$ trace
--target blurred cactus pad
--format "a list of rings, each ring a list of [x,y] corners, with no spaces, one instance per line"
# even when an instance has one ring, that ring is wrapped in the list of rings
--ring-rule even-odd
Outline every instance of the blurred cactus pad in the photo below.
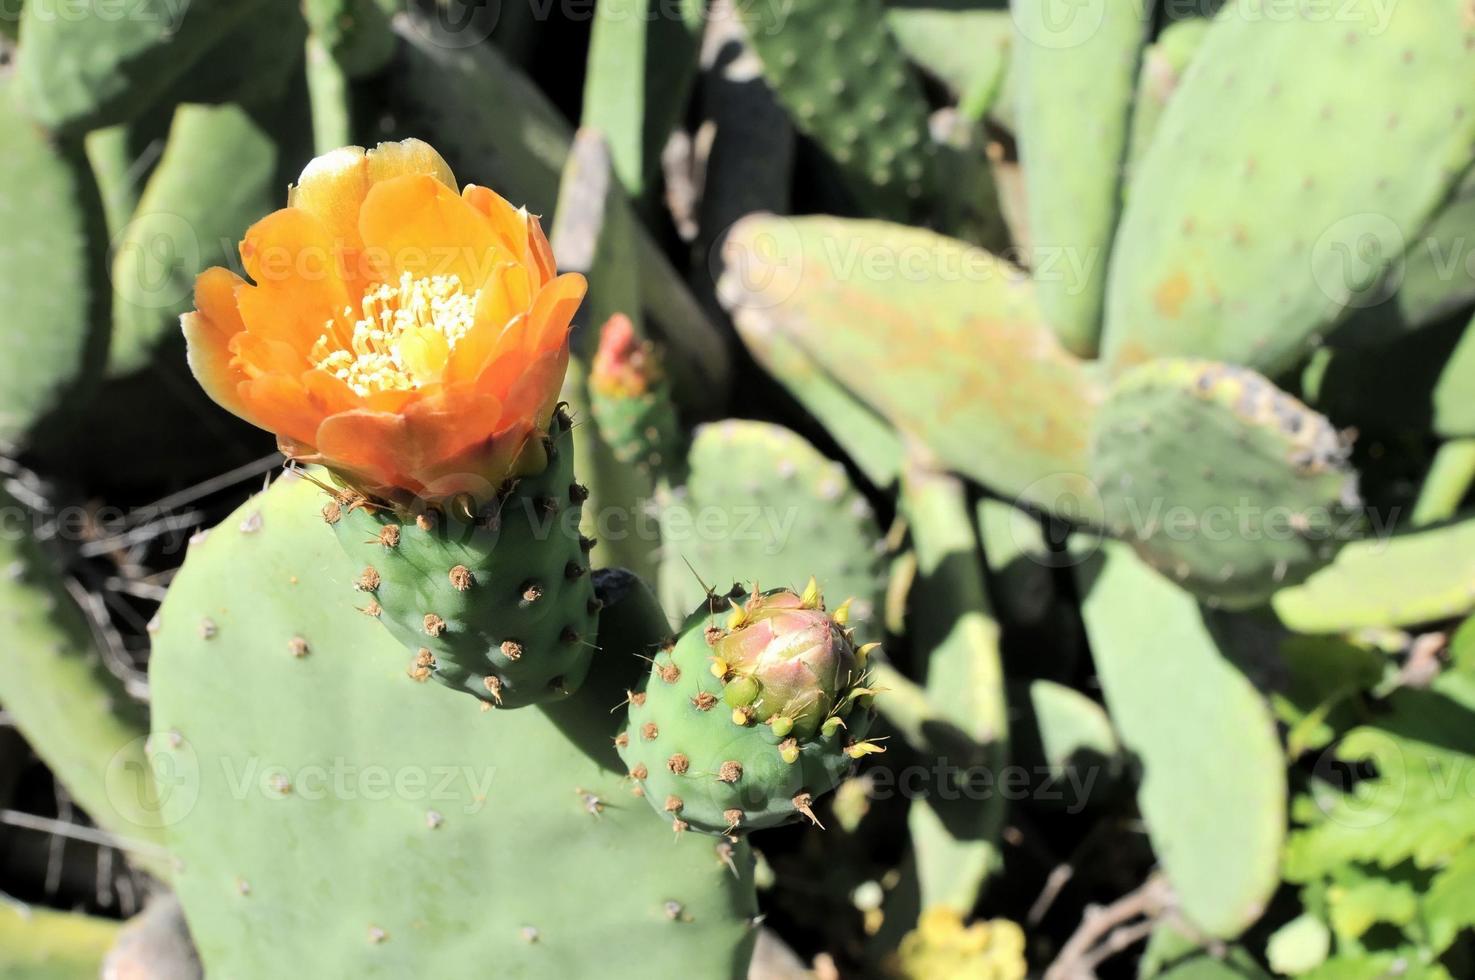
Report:
[[[492,977],[710,980],[1452,980],[1475,976],[1475,4],[1449,0],[0,0],[0,977],[24,980]]]

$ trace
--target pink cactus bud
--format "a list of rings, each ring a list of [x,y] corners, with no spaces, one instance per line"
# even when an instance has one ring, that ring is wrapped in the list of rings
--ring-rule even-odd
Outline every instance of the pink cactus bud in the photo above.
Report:
[[[737,699],[747,704],[755,721],[766,722],[775,717],[782,719],[784,731],[804,740],[814,735],[861,677],[856,649],[843,627],[823,611],[789,590],[752,596],[743,607],[742,622],[715,643],[713,653],[733,672],[729,684],[741,685],[745,695],[756,683],[757,700]]]

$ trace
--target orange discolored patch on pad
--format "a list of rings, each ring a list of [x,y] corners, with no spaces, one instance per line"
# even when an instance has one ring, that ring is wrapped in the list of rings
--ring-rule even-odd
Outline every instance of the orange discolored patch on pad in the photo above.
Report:
[[[1192,284],[1187,274],[1180,271],[1163,281],[1154,292],[1154,304],[1159,313],[1166,317],[1173,318],[1180,316],[1184,305],[1192,291]]]

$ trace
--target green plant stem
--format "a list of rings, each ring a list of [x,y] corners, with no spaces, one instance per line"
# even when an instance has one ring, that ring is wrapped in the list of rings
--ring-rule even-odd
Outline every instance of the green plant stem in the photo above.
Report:
[[[1475,479],[1475,437],[1449,440],[1438,450],[1417,500],[1411,519],[1412,526],[1420,527],[1446,520],[1454,516]]]
[[[315,153],[322,154],[353,143],[348,80],[341,66],[328,52],[317,37],[309,36],[306,47],[306,74],[308,85]]]

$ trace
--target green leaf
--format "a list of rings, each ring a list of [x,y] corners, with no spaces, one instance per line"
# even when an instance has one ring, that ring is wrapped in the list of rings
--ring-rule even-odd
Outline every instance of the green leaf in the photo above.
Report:
[[[1475,768],[1475,712],[1455,697],[1469,697],[1462,678],[1440,677],[1430,690],[1399,689],[1384,702],[1385,714],[1375,723],[1351,730],[1332,751],[1334,760],[1369,763],[1377,774],[1342,791],[1329,783],[1330,770],[1313,783],[1311,795],[1298,802],[1297,818],[1310,826],[1293,834],[1287,846],[1286,873],[1292,881],[1306,881],[1335,871],[1340,865],[1359,860],[1387,868],[1411,859],[1418,868],[1436,867],[1475,841],[1475,791],[1467,777]]]

